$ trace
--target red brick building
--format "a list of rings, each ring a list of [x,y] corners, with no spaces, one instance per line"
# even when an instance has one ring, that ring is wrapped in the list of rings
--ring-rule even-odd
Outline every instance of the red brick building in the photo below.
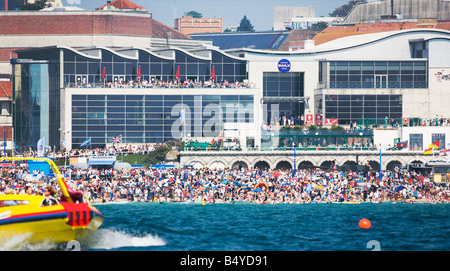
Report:
[[[175,20],[175,28],[182,33],[187,35],[195,33],[223,33],[223,25],[222,18],[195,18],[188,16],[184,16]]]

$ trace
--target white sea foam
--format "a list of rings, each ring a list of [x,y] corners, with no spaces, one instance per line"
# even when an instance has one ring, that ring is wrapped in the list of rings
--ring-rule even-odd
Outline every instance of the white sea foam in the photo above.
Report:
[[[99,229],[93,234],[87,238],[86,242],[90,249],[112,249],[124,247],[139,247],[158,246],[162,246],[166,245],[165,241],[157,235],[147,234],[133,234],[124,232],[119,230],[103,229]]]
[[[53,250],[57,248],[56,244],[50,241],[51,240],[38,243],[30,243],[29,240],[33,233],[27,233],[25,234],[17,234],[7,238],[0,239],[0,251],[44,251]]]
[[[105,250],[115,249],[123,247],[138,247],[161,246],[167,245],[165,241],[157,235],[147,234],[132,234],[117,230],[105,229],[99,229],[82,240],[78,247],[82,250],[97,249],[107,249]],[[37,243],[31,243],[28,241],[32,234],[30,232],[26,234],[17,234],[8,238],[0,238],[0,251],[36,251],[63,250],[71,250],[64,244],[56,244],[49,240]]]

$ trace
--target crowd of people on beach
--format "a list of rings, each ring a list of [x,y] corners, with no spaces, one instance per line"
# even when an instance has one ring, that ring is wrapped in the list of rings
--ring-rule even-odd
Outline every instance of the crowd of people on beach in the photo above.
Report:
[[[93,84],[85,81],[84,79],[74,84],[70,85],[71,87],[86,88],[100,87],[113,88],[254,88],[255,86],[253,83],[236,81],[232,82],[225,80],[217,81],[212,79],[203,81],[191,80],[192,79],[180,80],[160,80],[153,78],[149,80],[144,79],[142,80],[129,80],[127,81],[121,78],[112,82],[108,82]]]
[[[233,204],[243,202],[262,204],[289,203],[316,203],[411,202],[450,203],[450,187],[435,185],[428,173],[409,171],[384,171],[381,180],[378,175],[367,171],[355,172],[349,171],[309,169],[289,170],[253,169],[163,168],[108,169],[77,169],[65,168],[60,172],[65,175],[66,182],[72,189],[85,193],[92,203],[102,203],[138,201],[164,202],[225,203]],[[0,194],[23,194],[27,193],[42,194],[50,184],[58,191],[55,181],[38,172],[30,172],[25,168],[18,167],[1,168]]]

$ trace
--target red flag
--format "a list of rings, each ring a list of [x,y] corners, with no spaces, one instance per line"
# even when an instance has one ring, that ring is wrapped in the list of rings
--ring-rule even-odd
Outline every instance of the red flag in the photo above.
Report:
[[[139,81],[141,77],[141,69],[140,65],[139,65],[137,73],[137,77]]]
[[[177,67],[176,75],[175,76],[178,81],[180,81],[181,77],[180,72],[180,66]]]
[[[440,144],[441,140],[439,140],[435,142],[432,142],[433,147],[435,148],[433,149],[439,149],[440,148]]]
[[[215,73],[215,67],[213,66],[211,71],[211,75],[210,78],[214,80],[215,80],[215,76],[216,78]]]
[[[102,77],[104,79],[106,79],[106,67],[103,68]]]

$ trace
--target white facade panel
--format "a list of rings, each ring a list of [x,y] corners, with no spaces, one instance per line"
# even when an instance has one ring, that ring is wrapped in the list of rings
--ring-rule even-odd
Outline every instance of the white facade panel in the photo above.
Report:
[[[430,68],[449,68],[450,66],[450,39],[434,39],[429,41],[429,64]]]

